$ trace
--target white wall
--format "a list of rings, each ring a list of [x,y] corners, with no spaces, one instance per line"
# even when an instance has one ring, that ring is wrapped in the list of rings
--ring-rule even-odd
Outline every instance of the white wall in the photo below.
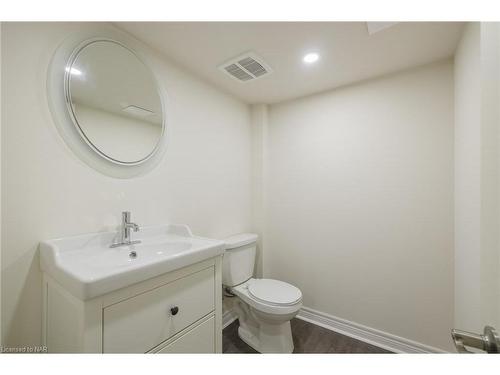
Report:
[[[499,127],[500,114],[498,110],[500,75],[500,34],[498,25],[493,23],[469,23],[465,29],[455,57],[455,199],[455,324],[457,328],[478,332],[482,332],[484,325],[500,326],[500,294],[499,207]]]
[[[480,25],[476,23],[471,23],[466,26],[455,56],[454,67],[455,95],[455,324],[458,328],[476,331],[480,325],[480,293],[480,182],[480,105],[481,101],[480,82]]]
[[[252,213],[252,231],[259,235],[257,250],[255,269],[255,275],[262,278],[263,270],[263,249],[264,249],[266,217],[266,188],[264,176],[266,175],[267,161],[268,118],[268,106],[264,104],[260,104],[251,106],[252,122],[252,197]]]
[[[500,137],[500,113],[499,109],[500,97],[500,25],[496,22],[493,23],[481,23],[481,159],[481,276],[480,280],[481,290],[481,332],[484,325],[491,325],[495,327],[500,327],[500,225],[500,186],[499,182],[500,174]]]
[[[147,175],[129,180],[114,179],[100,174],[77,159],[60,138],[49,113],[45,88],[47,67],[52,54],[59,43],[70,33],[93,25],[54,23],[3,23],[2,28],[2,186],[2,330],[5,345],[40,345],[41,317],[41,283],[37,246],[40,240],[114,228],[119,223],[121,210],[132,210],[134,220],[143,226],[164,223],[188,223],[196,234],[214,237],[221,237],[251,229],[251,155],[250,112],[247,106],[196,80],[151,51],[152,59],[168,90],[169,101],[168,148],[162,163]]]
[[[1,227],[2,221],[0,214],[0,346],[3,345],[2,324],[1,325],[2,319],[2,305],[1,292],[2,288],[1,275],[2,264],[1,259],[1,247],[2,235],[1,237],[2,229],[2,225]],[[2,93],[0,89],[0,166],[1,164],[1,146],[2,140],[1,141],[2,118],[2,112],[1,108],[2,102]],[[2,26],[2,22],[0,22],[0,88],[1,86],[1,81],[2,72],[1,74],[2,58],[2,32],[1,34]],[[2,179],[0,174],[0,197],[1,195],[1,183]],[[1,198],[0,200],[0,213],[1,211]]]
[[[449,333],[453,323],[453,68],[450,60],[317,95],[270,106],[267,147],[266,200],[266,231],[264,253],[264,276],[291,282],[302,290],[305,306],[332,315],[438,348],[451,349]]]

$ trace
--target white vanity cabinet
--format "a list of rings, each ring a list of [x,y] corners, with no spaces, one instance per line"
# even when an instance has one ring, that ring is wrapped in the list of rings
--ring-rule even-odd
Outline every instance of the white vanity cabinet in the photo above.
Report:
[[[221,301],[221,256],[217,256],[153,278],[86,300],[81,300],[69,292],[46,272],[43,277],[44,314],[43,319],[43,340],[49,352],[135,353],[218,353],[222,352]]]

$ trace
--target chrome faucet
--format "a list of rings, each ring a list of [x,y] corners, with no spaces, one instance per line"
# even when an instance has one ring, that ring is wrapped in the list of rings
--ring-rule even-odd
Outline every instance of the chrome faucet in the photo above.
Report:
[[[133,229],[134,232],[138,232],[140,228],[136,223],[130,222],[131,217],[131,213],[128,211],[124,211],[122,214],[122,220],[120,232],[120,240],[118,243],[114,243],[109,246],[112,248],[122,246],[132,245],[133,244],[137,244],[141,242],[140,240],[131,241],[130,233],[130,229]]]

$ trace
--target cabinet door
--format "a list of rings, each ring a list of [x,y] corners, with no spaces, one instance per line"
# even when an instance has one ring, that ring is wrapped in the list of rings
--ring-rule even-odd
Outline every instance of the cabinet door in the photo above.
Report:
[[[215,353],[215,337],[214,333],[215,323],[214,317],[213,316],[207,320],[165,346],[156,353]]]
[[[145,353],[190,325],[213,311],[215,306],[214,267],[206,269],[154,289],[131,298],[107,307],[103,311],[103,353]]]

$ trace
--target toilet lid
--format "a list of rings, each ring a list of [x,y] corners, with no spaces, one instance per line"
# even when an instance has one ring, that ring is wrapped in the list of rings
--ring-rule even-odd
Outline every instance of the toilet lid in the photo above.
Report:
[[[301,300],[302,294],[300,290],[294,286],[282,281],[270,279],[254,279],[248,286],[248,290],[251,296],[266,303],[281,305],[291,305],[296,303]]]

